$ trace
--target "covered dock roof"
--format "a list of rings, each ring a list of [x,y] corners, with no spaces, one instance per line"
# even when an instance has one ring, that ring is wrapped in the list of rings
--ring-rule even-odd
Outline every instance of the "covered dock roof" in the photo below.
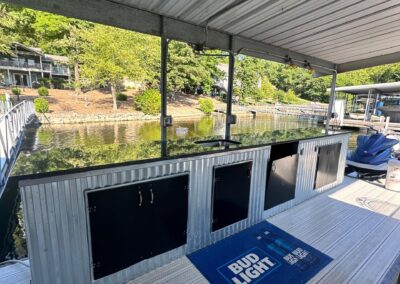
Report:
[[[400,29],[398,25],[400,18],[400,2],[396,0],[368,0],[364,1],[354,0],[339,1],[335,0],[224,0],[220,1],[210,0],[201,1],[195,0],[61,0],[57,1],[45,0],[4,0],[9,3],[119,27],[223,50],[230,50],[234,52],[280,62],[294,64],[304,67],[310,67],[324,74],[332,74],[335,70],[342,72],[400,61]]]
[[[337,87],[335,88],[336,92],[344,92],[352,94],[361,95],[366,95],[371,91],[376,92],[374,93],[387,94],[393,95],[397,94],[400,95],[400,82],[392,82],[390,83],[382,83],[363,85],[351,86]],[[329,93],[331,90],[329,87],[327,90]]]

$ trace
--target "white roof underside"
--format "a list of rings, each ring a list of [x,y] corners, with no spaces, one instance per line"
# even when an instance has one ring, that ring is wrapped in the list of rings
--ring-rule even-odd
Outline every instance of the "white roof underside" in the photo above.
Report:
[[[365,85],[351,86],[339,87],[335,88],[336,92],[344,92],[354,94],[368,94],[370,90],[374,93],[389,94],[399,94],[400,92],[400,82],[394,82],[390,83],[382,83]],[[330,92],[330,88],[326,91]]]
[[[208,46],[224,48],[221,43],[224,39],[222,35],[232,35],[238,39],[236,52],[242,48],[243,53],[274,60],[282,62],[282,58],[275,57],[286,54],[302,62],[305,58],[310,62],[330,69],[336,65],[339,72],[400,61],[400,0],[246,0],[111,0],[59,0],[55,6],[50,0],[5,0],[8,2],[96,21],[158,35],[162,33],[156,25],[161,26],[160,21],[151,18],[148,14],[161,15],[171,20],[180,20],[167,23],[166,34],[173,38],[190,42],[205,40],[205,27],[208,23],[209,31],[220,32],[219,36],[209,32]],[[139,23],[123,24],[124,17],[118,18],[118,13],[126,14],[135,10],[130,19]],[[148,32],[141,26],[144,21],[149,25]],[[104,16],[101,16],[101,6],[105,9]],[[195,25],[186,26],[181,23],[190,23]],[[78,9],[87,9],[86,14]],[[143,17],[141,23],[136,17]],[[251,42],[244,43],[248,38]],[[258,51],[252,53],[250,49]]]
[[[339,64],[400,51],[400,1],[372,0],[368,1],[346,0],[289,0],[281,1],[249,0],[227,12],[208,24],[212,28],[277,46]],[[211,0],[202,1],[194,0],[169,1],[161,0],[148,1],[124,0],[116,0],[133,6],[200,25],[205,25],[208,18],[235,1],[223,0],[219,1]]]

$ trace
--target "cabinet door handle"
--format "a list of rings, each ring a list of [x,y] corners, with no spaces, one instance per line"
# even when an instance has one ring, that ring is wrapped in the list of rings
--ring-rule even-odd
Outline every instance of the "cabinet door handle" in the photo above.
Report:
[[[139,196],[139,206],[143,206],[142,205],[143,200],[141,191],[138,192]]]
[[[150,195],[151,199],[150,200],[150,204],[153,204],[154,202],[154,195],[152,189],[150,189]]]

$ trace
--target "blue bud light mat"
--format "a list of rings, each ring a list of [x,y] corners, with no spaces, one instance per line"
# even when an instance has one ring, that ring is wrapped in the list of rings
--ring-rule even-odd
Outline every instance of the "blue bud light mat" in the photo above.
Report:
[[[264,221],[252,227],[220,241],[210,246],[190,254],[188,257],[196,267],[207,279],[210,283],[232,283],[236,284],[259,283],[304,283],[309,280],[328,264],[333,260],[330,257],[317,250],[275,226],[265,221]]]

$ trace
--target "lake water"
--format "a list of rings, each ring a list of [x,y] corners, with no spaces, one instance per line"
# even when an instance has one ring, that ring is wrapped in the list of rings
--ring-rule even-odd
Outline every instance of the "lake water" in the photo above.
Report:
[[[43,126],[31,126],[26,131],[20,154],[13,171],[12,176],[59,170],[128,161],[137,159],[150,158],[159,155],[159,149],[153,144],[160,140],[160,130],[158,121],[148,122],[125,122],[74,124]],[[12,177],[0,201],[0,261],[11,258],[21,258],[27,255],[25,236],[22,223],[22,213],[16,181]],[[294,135],[300,138],[305,133],[322,132],[322,126],[309,121],[300,120],[296,117],[267,115],[253,119],[249,117],[239,117],[237,124],[232,126],[232,134],[260,133],[275,140],[289,140]],[[204,117],[200,119],[183,120],[175,121],[174,126],[168,129],[168,137],[171,141],[186,139],[194,140],[203,139],[217,135],[225,135],[225,122],[223,117]],[[175,132],[177,127],[183,127],[188,128],[188,133],[184,135],[179,135]]]

